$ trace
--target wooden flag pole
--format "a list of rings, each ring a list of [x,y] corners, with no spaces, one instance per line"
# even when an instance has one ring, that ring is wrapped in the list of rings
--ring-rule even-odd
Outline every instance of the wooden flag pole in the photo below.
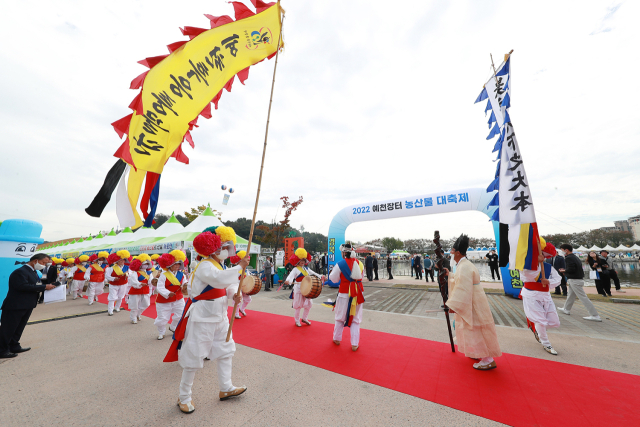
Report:
[[[265,134],[261,164],[255,204],[246,253],[249,255],[255,226],[257,211],[259,200],[264,163],[267,145],[268,134],[274,87],[279,53],[282,33],[283,17],[283,13],[282,13],[280,22],[281,26],[277,45],[271,90]],[[229,342],[234,322],[238,304],[234,301],[234,307],[226,338],[226,342]],[[246,268],[244,268],[242,274],[236,295],[241,295],[241,286],[243,281],[246,276]],[[280,3],[278,0],[278,8]]]

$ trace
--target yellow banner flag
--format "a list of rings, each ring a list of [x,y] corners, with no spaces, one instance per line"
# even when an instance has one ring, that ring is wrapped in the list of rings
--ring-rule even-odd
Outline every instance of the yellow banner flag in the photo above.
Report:
[[[154,57],[142,62],[152,67],[142,82],[142,93],[133,101],[131,108],[135,110],[128,125],[127,140],[116,155],[139,170],[161,174],[166,162],[186,138],[191,144],[191,136],[186,134],[190,128],[190,123],[202,113],[206,118],[211,117],[209,102],[216,101],[225,85],[230,90],[230,81],[238,73],[274,54],[279,40],[281,48],[283,44],[280,35],[282,10],[278,3],[259,13],[201,32],[191,40],[183,44],[159,62],[153,65]],[[180,160],[180,152],[176,157]]]

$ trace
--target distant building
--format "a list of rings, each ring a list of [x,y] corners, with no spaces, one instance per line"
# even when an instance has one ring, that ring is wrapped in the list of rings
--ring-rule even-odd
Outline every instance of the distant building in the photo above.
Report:
[[[619,231],[623,231],[626,232],[630,231],[629,222],[628,220],[621,220],[619,221],[614,221],[615,229]]]
[[[610,232],[617,231],[619,230],[615,227],[602,227],[599,229],[606,232]]]
[[[635,216],[628,219],[629,228],[633,235],[634,240],[636,241],[640,240],[640,215],[636,216]]]

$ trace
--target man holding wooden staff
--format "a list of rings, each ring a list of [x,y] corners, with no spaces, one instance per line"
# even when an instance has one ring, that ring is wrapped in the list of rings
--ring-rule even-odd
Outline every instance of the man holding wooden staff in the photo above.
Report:
[[[220,389],[219,399],[226,400],[246,392],[246,386],[234,387],[231,380],[232,366],[232,358],[235,352],[235,344],[232,338],[226,341],[226,337],[230,322],[227,314],[228,298],[232,298],[236,304],[241,302],[242,296],[237,294],[240,272],[249,265],[250,256],[245,256],[235,267],[225,268],[224,261],[230,256],[235,255],[235,246],[236,238],[235,231],[230,227],[221,226],[208,228],[194,239],[193,244],[195,250],[202,259],[194,269],[188,285],[189,298],[180,321],[174,334],[174,340],[164,362],[178,361],[183,370],[179,393],[178,406],[183,413],[192,413],[195,409],[191,396],[191,391],[196,371],[202,369],[205,357],[217,361],[218,380]]]

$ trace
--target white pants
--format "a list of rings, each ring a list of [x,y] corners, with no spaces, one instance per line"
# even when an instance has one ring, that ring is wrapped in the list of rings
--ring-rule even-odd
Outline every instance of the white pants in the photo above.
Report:
[[[182,315],[185,304],[184,299],[178,299],[177,301],[169,303],[156,303],[157,317],[153,324],[157,327],[159,335],[164,335],[166,331],[166,326],[170,319],[173,313],[173,318],[170,327],[174,331]]]
[[[532,291],[524,288],[521,292],[525,314],[528,319],[535,324],[536,330],[542,344],[546,346],[551,346],[550,342],[548,338],[547,331],[547,327],[560,327],[560,322],[555,305],[549,292]]]
[[[135,294],[133,295],[128,295],[128,307],[130,311],[130,318],[132,321],[135,320],[142,315],[146,308],[150,306],[150,294]]]
[[[104,292],[104,282],[89,282],[87,293],[89,302],[91,303],[95,298],[96,302],[98,300],[98,296],[103,294]]]
[[[187,325],[184,339],[179,354],[179,365],[184,368],[180,387],[179,396],[181,403],[187,403],[191,401],[191,390],[196,371],[203,368],[205,356],[217,362],[217,372],[220,391],[226,392],[234,389],[231,379],[232,369],[232,358],[235,352],[235,343],[232,336],[227,343],[226,338],[229,324],[227,319],[222,322],[214,323],[190,321]]]
[[[71,286],[72,290],[72,294],[74,298],[81,297],[83,290],[85,282],[84,280],[81,281],[77,280],[73,280]]]
[[[335,306],[335,323],[333,336],[333,340],[337,341],[341,341],[345,322],[348,317],[349,307],[349,298],[348,294],[342,294],[338,294]],[[360,330],[360,325],[363,314],[362,312],[363,308],[363,303],[356,306],[356,311],[350,327],[351,345],[354,346],[359,346]]]
[[[108,306],[108,312],[113,313],[115,303],[115,309],[119,309],[123,298],[126,294],[126,286],[123,285],[119,286],[109,285]]]
[[[294,319],[297,325],[300,321],[300,309],[304,308],[302,319],[308,320],[308,316],[311,308],[313,304],[313,300],[305,297],[301,294],[300,289],[300,283],[295,283],[293,290],[293,297]]]
[[[244,312],[244,311],[248,305],[252,300],[251,296],[246,294],[243,291],[242,296],[242,302],[240,305],[240,310]]]

